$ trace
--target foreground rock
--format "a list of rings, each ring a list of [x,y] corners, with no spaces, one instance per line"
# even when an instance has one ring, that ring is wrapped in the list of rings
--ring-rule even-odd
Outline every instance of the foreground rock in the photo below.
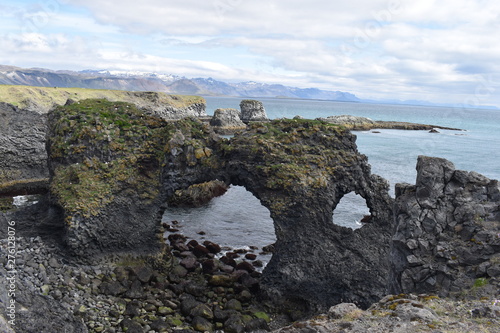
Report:
[[[393,245],[391,261],[393,268],[393,281],[392,292],[415,293],[434,293],[439,295],[459,297],[472,292],[476,297],[497,295],[500,288],[500,190],[498,181],[489,179],[477,173],[456,170],[451,162],[444,159],[419,156],[417,164],[417,174],[416,185],[400,184],[396,185],[396,209],[397,229],[393,237]]]

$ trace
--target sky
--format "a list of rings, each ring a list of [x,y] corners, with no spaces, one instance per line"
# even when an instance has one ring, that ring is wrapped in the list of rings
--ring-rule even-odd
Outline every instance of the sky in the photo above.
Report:
[[[347,1],[299,0],[119,0],[1,0],[0,5],[0,64],[29,68],[38,67],[56,70],[115,70],[153,72],[189,77],[208,77],[227,82],[251,81],[281,84],[296,87],[346,91],[364,99],[391,100],[416,100],[474,106],[489,105],[500,107],[500,2],[495,0],[353,0]]]

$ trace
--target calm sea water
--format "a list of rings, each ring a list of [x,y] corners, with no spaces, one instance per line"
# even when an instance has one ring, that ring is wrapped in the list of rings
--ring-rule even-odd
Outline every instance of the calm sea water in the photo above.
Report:
[[[358,150],[367,156],[373,172],[387,179],[391,185],[391,194],[393,194],[394,185],[401,182],[414,183],[416,175],[415,167],[418,154],[446,158],[455,164],[457,169],[478,172],[492,179],[500,179],[500,110],[472,109],[355,103],[303,100],[271,99],[261,98],[269,118],[292,118],[297,115],[310,119],[345,114],[367,117],[376,120],[402,121],[436,125],[463,129],[466,131],[439,130],[440,134],[423,131],[379,130],[377,134],[372,131],[356,132]],[[182,233],[189,237],[197,239],[206,238],[231,247],[243,247],[252,245],[262,247],[275,241],[273,225],[267,209],[263,207],[257,199],[242,187],[233,186],[224,196],[215,199],[205,206],[194,209],[170,209],[165,212],[164,221],[179,220]],[[368,211],[364,199],[351,193],[343,198],[333,215],[334,223],[353,228],[360,227],[359,221]],[[239,108],[240,98],[225,98],[207,97],[207,113],[211,115],[216,108]],[[207,234],[202,236],[197,233],[201,231]]]

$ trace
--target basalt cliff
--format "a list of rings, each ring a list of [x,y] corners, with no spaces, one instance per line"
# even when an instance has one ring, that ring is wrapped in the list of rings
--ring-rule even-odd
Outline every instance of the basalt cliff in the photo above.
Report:
[[[442,296],[474,293],[481,287],[481,297],[495,297],[498,293],[500,271],[498,267],[500,202],[498,182],[476,174],[455,170],[450,161],[420,156],[417,166],[417,185],[398,185],[396,199],[390,198],[388,182],[371,172],[367,158],[358,152],[353,134],[345,127],[317,120],[287,119],[250,123],[229,140],[215,134],[211,126],[192,116],[172,121],[159,114],[149,113],[134,104],[98,99],[66,103],[48,113],[46,149],[48,158],[49,190],[45,200],[30,208],[30,222],[23,226],[23,211],[9,211],[0,215],[2,227],[11,220],[18,220],[19,234],[34,237],[45,225],[55,232],[65,253],[64,261],[91,265],[98,261],[125,255],[150,255],[154,266],[178,272],[178,260],[163,239],[160,218],[167,204],[181,190],[216,180],[226,184],[241,185],[254,194],[271,213],[277,239],[272,259],[263,271],[257,289],[252,275],[237,274],[231,279],[246,279],[246,285],[263,299],[298,316],[326,311],[333,305],[350,302],[365,310],[389,293],[434,293]],[[370,212],[363,227],[355,230],[335,225],[332,220],[333,212],[343,196],[353,191],[365,199]],[[127,295],[153,281],[150,274],[143,282],[141,273],[131,268],[126,275],[135,277],[134,282],[121,282],[116,273],[103,290],[114,295]],[[226,286],[218,270],[203,262],[201,267],[216,287]],[[186,317],[194,322],[196,317],[217,321],[215,313],[191,314],[194,306],[186,310]],[[190,248],[178,242],[180,236],[169,239],[180,255]],[[181,310],[189,287],[183,286],[170,288],[185,298],[178,305]],[[190,265],[184,257],[183,270],[196,269],[196,258]],[[210,246],[191,245],[193,251],[209,251]],[[191,288],[189,294],[206,297],[204,293]]]

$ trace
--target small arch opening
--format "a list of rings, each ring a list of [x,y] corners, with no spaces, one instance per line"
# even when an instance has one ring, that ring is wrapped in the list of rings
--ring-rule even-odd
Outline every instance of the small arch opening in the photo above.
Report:
[[[272,246],[276,241],[273,221],[267,208],[263,206],[257,198],[242,186],[231,185],[225,194],[212,199],[207,203],[197,207],[168,207],[164,212],[162,219],[163,225],[167,227],[165,238],[172,234],[177,233],[201,243],[206,241],[213,242],[221,246],[224,252],[238,250],[256,254],[258,258],[265,266],[272,256]]]
[[[335,208],[333,214],[333,223],[347,228],[356,229],[360,228],[367,223],[370,223],[371,217],[370,209],[368,208],[366,200],[362,197],[354,192],[349,192],[343,196]]]

